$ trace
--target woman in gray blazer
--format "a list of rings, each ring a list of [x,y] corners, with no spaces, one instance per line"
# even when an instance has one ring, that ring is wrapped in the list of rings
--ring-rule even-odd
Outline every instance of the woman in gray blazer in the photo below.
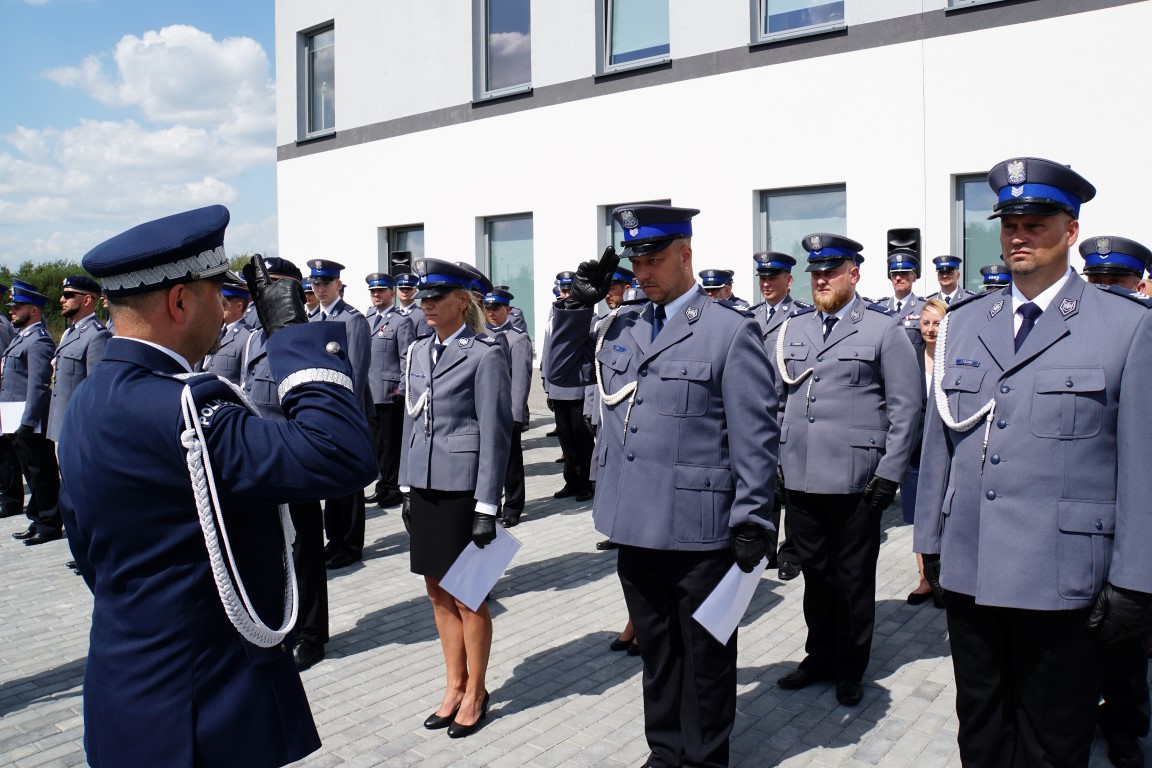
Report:
[[[405,497],[402,517],[411,536],[411,570],[424,576],[446,662],[447,687],[439,708],[423,722],[427,729],[447,728],[449,737],[458,738],[472,734],[486,716],[489,696],[484,683],[492,639],[492,620],[486,603],[474,612],[439,586],[442,578],[470,541],[482,548],[496,536],[495,516],[503,488],[511,437],[511,387],[507,357],[494,338],[486,334],[482,310],[468,289],[474,277],[455,264],[437,259],[416,260],[422,308],[433,335],[416,340],[409,349],[405,369],[406,410],[399,481]]]

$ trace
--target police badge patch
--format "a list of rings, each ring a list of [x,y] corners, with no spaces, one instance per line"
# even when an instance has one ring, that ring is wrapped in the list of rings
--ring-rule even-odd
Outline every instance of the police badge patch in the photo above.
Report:
[[[699,308],[693,306],[689,306],[685,308],[685,315],[688,320],[693,321],[699,316],[700,312]]]
[[[822,239],[820,235],[813,235],[810,239],[811,247],[813,251],[818,251],[822,250]]]
[[[853,309],[850,314],[850,317],[853,322],[858,322],[862,316],[862,312],[858,309]]]
[[[1007,165],[1007,170],[1008,174],[1007,181],[1012,185],[1021,184],[1026,181],[1025,163],[1021,160],[1012,160]]]
[[[1005,302],[1002,300],[997,300],[990,309],[989,314],[990,319],[996,316],[1000,312],[1003,307]]]
[[[635,215],[634,211],[630,209],[627,209],[620,212],[619,216],[620,222],[622,227],[630,230],[638,227],[638,220]]]
[[[1065,298],[1060,304],[1059,309],[1063,317],[1067,317],[1075,311],[1077,307],[1077,300],[1070,298]]]
[[[1108,237],[1098,237],[1095,241],[1095,247],[1096,253],[1102,256],[1108,256],[1111,252],[1111,239]]]

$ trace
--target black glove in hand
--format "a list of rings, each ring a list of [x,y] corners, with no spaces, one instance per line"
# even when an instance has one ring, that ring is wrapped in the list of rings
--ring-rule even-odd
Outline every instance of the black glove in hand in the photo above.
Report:
[[[892,503],[899,488],[899,484],[894,481],[874,475],[867,485],[864,493],[863,500],[869,511],[882,513]]]
[[[34,429],[32,426],[21,424],[14,432],[14,436],[24,439],[30,438],[34,433]]]
[[[308,323],[303,290],[299,282],[292,279],[272,280],[261,257],[253,256],[249,264],[244,265],[243,272],[253,302],[265,333],[269,337],[276,331],[288,325]]]
[[[587,430],[592,436],[596,436],[596,427],[593,423],[592,416],[587,414],[583,416],[583,421],[585,426]]]
[[[750,573],[759,562],[768,553],[771,543],[771,533],[769,529],[752,522],[746,522],[736,526],[733,532],[731,547],[737,566],[745,573]]]
[[[586,261],[580,264],[569,289],[569,295],[564,301],[565,308],[574,309],[593,307],[605,298],[610,289],[613,276],[620,260],[613,247],[609,245],[603,253],[599,261]]]
[[[1105,643],[1115,643],[1147,632],[1150,612],[1152,608],[1152,595],[1115,586],[1105,582],[1095,602],[1087,622],[1089,629],[1099,629],[1100,640]]]
[[[482,548],[493,541],[496,536],[496,520],[495,516],[475,511],[472,532],[472,539],[477,547]]]
[[[943,590],[940,583],[941,567],[940,554],[922,554],[921,557],[923,564],[924,576],[938,602],[943,600]]]
[[[410,493],[403,493],[402,512],[402,519],[406,533],[411,534],[411,512]]]

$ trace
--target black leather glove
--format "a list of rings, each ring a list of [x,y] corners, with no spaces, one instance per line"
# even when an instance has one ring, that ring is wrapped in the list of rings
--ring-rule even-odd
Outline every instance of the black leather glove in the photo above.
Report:
[[[603,253],[599,261],[585,261],[579,265],[570,287],[568,297],[563,300],[565,308],[574,309],[593,307],[606,297],[610,289],[614,273],[620,260],[614,249],[610,244]]]
[[[253,255],[249,264],[244,265],[243,273],[259,318],[268,338],[276,331],[288,325],[308,323],[303,289],[298,281],[290,279],[272,281],[261,257]]]
[[[405,403],[405,392],[393,392],[391,396],[391,400],[393,404]]]
[[[472,539],[478,548],[482,548],[493,541],[496,536],[496,516],[479,512],[475,512],[474,516],[472,532]]]
[[[1105,582],[1095,602],[1087,622],[1089,629],[1099,629],[1100,640],[1105,643],[1115,643],[1147,632],[1150,612],[1152,608],[1152,595],[1115,586]]]
[[[899,488],[899,484],[894,481],[874,475],[867,485],[864,493],[863,500],[870,512],[883,512],[892,503]]]
[[[940,583],[941,567],[940,554],[921,554],[925,579],[929,584],[938,603],[943,602],[943,590]]]
[[[591,415],[584,415],[583,418],[584,424],[589,433],[593,436],[597,435],[596,434],[596,427],[593,423]]]
[[[769,529],[752,522],[745,522],[737,526],[733,531],[731,547],[738,567],[745,573],[750,573],[759,561],[766,556],[771,545],[771,533]]]
[[[549,410],[553,412],[555,411],[555,402],[550,398],[546,398],[546,404]]]
[[[29,439],[34,433],[34,429],[32,426],[21,424],[14,432],[15,436],[22,439]]]
[[[411,534],[411,512],[410,493],[403,493],[402,510],[402,519],[406,533]]]

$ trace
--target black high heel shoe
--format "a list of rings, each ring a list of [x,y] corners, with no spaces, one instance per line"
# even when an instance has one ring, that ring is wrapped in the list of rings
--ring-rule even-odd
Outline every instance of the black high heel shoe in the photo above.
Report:
[[[444,716],[438,716],[435,712],[424,721],[423,725],[426,729],[433,730],[450,727],[453,722],[455,717],[460,707],[459,703],[450,715]]]
[[[610,643],[610,651],[615,652],[619,652],[628,650],[630,646],[635,640],[635,635],[631,638],[625,639],[623,637],[619,637]]]
[[[486,693],[481,708],[480,714],[476,722],[470,725],[462,725],[453,721],[448,727],[447,733],[450,738],[462,738],[472,734],[479,728],[481,722],[486,718],[490,695],[487,691]]]

